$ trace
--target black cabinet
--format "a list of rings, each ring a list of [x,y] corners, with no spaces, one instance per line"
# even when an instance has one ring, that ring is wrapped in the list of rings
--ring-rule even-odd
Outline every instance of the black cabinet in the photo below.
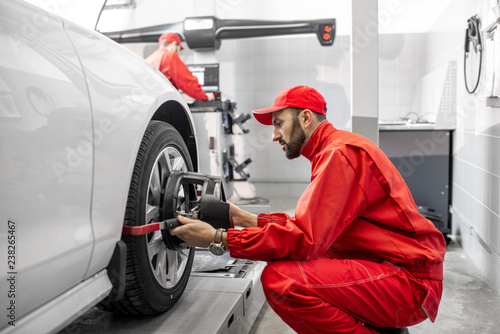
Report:
[[[408,186],[419,209],[427,218],[431,219],[440,230],[446,235],[450,230],[451,219],[450,218],[449,207],[451,203],[451,163],[452,141],[452,130],[402,129],[389,129],[379,131],[379,146],[389,158],[399,171]]]

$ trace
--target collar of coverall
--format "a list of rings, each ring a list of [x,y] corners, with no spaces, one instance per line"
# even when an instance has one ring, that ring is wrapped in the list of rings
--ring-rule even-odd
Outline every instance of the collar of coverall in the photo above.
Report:
[[[322,149],[325,142],[324,138],[337,129],[328,121],[324,119],[317,127],[311,135],[304,147],[301,154],[306,158],[311,161]]]

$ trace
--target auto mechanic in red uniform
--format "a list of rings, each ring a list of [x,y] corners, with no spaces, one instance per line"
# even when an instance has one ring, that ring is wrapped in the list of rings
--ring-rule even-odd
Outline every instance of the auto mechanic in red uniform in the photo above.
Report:
[[[166,32],[161,35],[158,41],[160,45],[159,48],[146,58],[147,61],[164,74],[176,89],[179,89],[196,100],[201,100],[205,101],[210,100],[214,100],[214,94],[204,92],[196,77],[191,73],[189,69],[180,58],[178,53],[185,48],[181,45],[181,40],[178,34],[173,32]]]
[[[253,215],[230,203],[233,223],[245,229],[230,229],[222,235],[225,248],[235,258],[269,261],[262,275],[261,279],[268,303],[285,322],[299,333],[405,333],[394,329],[414,325],[426,319],[435,320],[442,292],[443,263],[446,246],[444,238],[431,222],[420,215],[408,188],[397,170],[381,150],[370,141],[359,135],[335,129],[325,118],[326,102],[315,89],[305,86],[296,86],[282,90],[271,107],[254,111],[254,115],[260,123],[274,126],[273,141],[279,141],[289,160],[302,155],[311,161],[311,182],[298,201],[294,217],[281,213]],[[182,217],[178,219],[183,225],[171,231],[193,246],[207,247],[214,239],[215,229],[206,223]]]

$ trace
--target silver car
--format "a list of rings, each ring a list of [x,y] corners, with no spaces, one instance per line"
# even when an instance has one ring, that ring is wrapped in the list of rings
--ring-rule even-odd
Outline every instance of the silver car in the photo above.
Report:
[[[195,250],[167,246],[168,235],[159,231],[140,236],[122,236],[123,225],[137,226],[164,219],[165,213],[182,209],[182,192],[175,208],[165,208],[165,186],[173,170],[196,171],[198,155],[195,132],[188,106],[163,75],[137,56],[100,34],[83,28],[21,1],[1,0],[0,5],[0,238],[1,245],[0,278],[1,333],[40,333],[56,331],[94,305],[124,313],[151,314],[166,311],[179,299],[187,283]]]

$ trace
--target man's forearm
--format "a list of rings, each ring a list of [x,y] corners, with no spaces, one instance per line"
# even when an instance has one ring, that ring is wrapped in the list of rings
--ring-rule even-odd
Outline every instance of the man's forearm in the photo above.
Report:
[[[257,227],[258,220],[258,216],[249,212],[242,210],[237,207],[236,208],[233,204],[231,214],[231,218],[234,226],[247,227]],[[225,250],[229,252],[229,248],[227,240],[227,232],[222,233],[222,242]]]
[[[233,214],[233,222],[235,226],[248,227],[257,227],[258,223],[258,216],[249,212],[241,210],[236,217]]]

